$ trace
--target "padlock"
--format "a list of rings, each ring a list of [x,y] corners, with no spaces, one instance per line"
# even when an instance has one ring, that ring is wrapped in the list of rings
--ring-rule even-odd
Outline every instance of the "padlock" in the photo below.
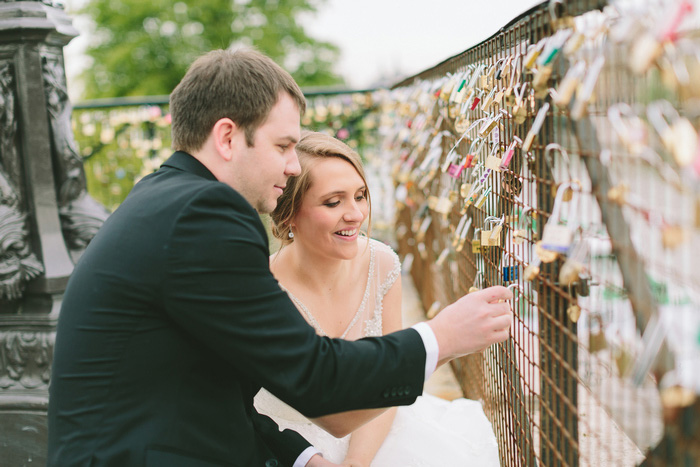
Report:
[[[542,239],[538,244],[542,249],[561,254],[567,254],[571,245],[573,233],[566,225],[547,223],[544,228]],[[548,262],[543,258],[543,262]]]
[[[481,272],[482,271],[477,271],[472,285],[469,289],[468,293],[473,293],[482,289],[483,287],[483,276]]]
[[[497,126],[502,114],[499,112],[494,116],[486,120],[486,121],[479,130],[479,136],[484,138],[488,136]]]
[[[647,117],[652,125],[658,132],[665,147],[673,156],[677,164],[681,167],[687,167],[692,163],[696,155],[698,148],[698,135],[692,124],[687,118],[681,117],[676,109],[667,100],[659,100],[651,103],[647,106]]]
[[[562,51],[566,56],[570,56],[577,52],[580,48],[585,42],[586,37],[583,33],[575,30],[566,42],[562,50]]]
[[[602,318],[597,314],[593,315],[592,313],[589,320],[589,338],[588,349],[590,353],[595,353],[606,349],[608,346],[607,340],[604,332]],[[595,332],[592,325],[594,320],[597,324],[597,329]]]
[[[581,86],[578,88],[574,102],[571,108],[570,116],[574,120],[579,120],[586,114],[588,105],[591,101],[594,89],[601,71],[605,62],[605,55],[598,55],[597,57],[590,66],[586,75],[583,79]]]
[[[488,196],[491,192],[492,190],[491,186],[487,186],[481,193],[474,203],[475,208],[481,208],[488,198]]]
[[[687,230],[683,227],[679,225],[670,225],[666,224],[662,226],[662,244],[664,248],[669,249],[674,249],[686,242],[689,236]]]
[[[523,124],[527,117],[527,110],[525,104],[516,104],[513,109],[513,121],[517,124]]]
[[[526,281],[531,281],[535,279],[538,275],[540,271],[540,267],[541,261],[537,256],[525,269],[523,273],[523,279]]]
[[[462,113],[459,113],[456,118],[454,124],[456,133],[465,133],[470,125],[470,121],[467,115]]]
[[[496,88],[494,87],[484,98],[481,104],[481,109],[483,112],[487,112],[489,108],[492,104],[494,100],[495,92],[496,94]]]
[[[552,73],[552,67],[544,65],[536,67],[532,81],[532,86],[535,90],[536,96],[542,91],[546,91],[548,87],[548,83]]]
[[[506,88],[500,88],[496,93],[494,96],[492,104],[497,104],[500,106],[504,105],[503,104],[503,100],[506,90]]]
[[[583,265],[579,263],[568,258],[564,263],[560,269],[559,276],[559,281],[561,285],[569,286],[575,283],[579,280],[579,275],[582,271]]]
[[[437,266],[440,267],[443,265],[449,254],[450,250],[448,247],[445,247],[437,258],[436,263]]]
[[[584,297],[588,297],[590,294],[590,277],[583,277],[579,276],[579,281],[575,285],[575,289],[578,296]]]
[[[514,281],[519,279],[519,267],[514,265],[515,266],[506,266],[502,267],[503,277],[503,282],[509,282]]]
[[[625,345],[615,347],[614,355],[614,359],[618,372],[618,376],[622,378],[626,377],[630,372],[632,368],[633,361],[633,357],[630,352]]]
[[[676,162],[680,167],[684,168],[692,164],[696,156],[698,149],[698,135],[690,121],[680,116],[672,125],[673,140],[672,153]]]
[[[453,205],[453,201],[448,198],[450,197],[443,197],[445,196],[439,198],[434,208],[434,211],[445,216],[449,214],[452,210]]]
[[[546,263],[550,263],[556,260],[559,255],[557,252],[545,249],[542,246],[542,242],[541,240],[535,243],[535,253],[541,262]]]
[[[647,129],[647,124],[637,116],[632,107],[625,103],[618,103],[609,107],[607,114],[610,123],[618,138],[627,151],[633,155],[639,155],[647,148],[649,136]],[[649,111],[649,105],[646,110]]]
[[[467,216],[468,215],[463,215],[460,220],[454,234],[455,236],[452,243],[452,246],[458,248],[458,253],[463,247],[468,231],[471,226],[472,222],[472,218]]]
[[[529,47],[526,55],[523,60],[523,68],[529,69],[533,67],[536,60],[542,51],[545,44],[547,38],[543,38],[536,44]]]
[[[417,243],[416,247],[417,247],[419,254],[419,255],[423,261],[427,260],[427,250],[424,243],[422,241],[418,243]]]
[[[582,77],[585,72],[586,65],[583,60],[580,60],[570,68],[560,82],[554,94],[553,101],[558,107],[567,108]]]
[[[529,218],[528,213],[531,212],[532,208],[526,207],[519,216],[517,229],[513,231],[512,237],[512,241],[516,244],[522,244],[528,237],[528,224]]]
[[[575,189],[576,192],[580,191],[580,183],[576,181],[570,181],[559,185],[557,191],[552,212],[548,221],[544,228],[542,240],[536,244],[541,249],[561,254],[565,254],[569,251],[573,238],[573,225],[560,225],[560,213],[564,195],[568,189]],[[543,262],[548,262],[546,258],[542,258]]]
[[[423,242],[426,233],[432,221],[432,217],[428,214],[423,220],[418,230],[415,235],[415,239],[417,243]]]
[[[572,322],[575,323],[577,322],[581,314],[581,309],[579,305],[577,304],[571,304],[567,309],[567,315]]]
[[[629,66],[632,71],[638,75],[642,75],[646,73],[661,55],[663,52],[663,46],[653,34],[649,33],[645,33],[640,37],[636,37],[630,51],[629,60]]]
[[[589,255],[589,250],[588,243],[584,237],[581,237],[577,243],[571,248],[571,253],[560,269],[559,274],[559,283],[563,286],[571,286],[581,280],[581,276],[585,269],[585,264]]]
[[[513,140],[507,149],[504,155],[501,160],[499,167],[500,170],[506,170],[508,167],[515,153],[515,149],[521,145],[522,141],[519,137],[513,135]]]
[[[486,168],[497,172],[501,172],[501,165],[502,159],[496,155],[497,147],[494,147],[494,151],[488,156],[484,164]]]
[[[459,192],[461,197],[466,199],[469,195],[470,192],[472,188],[472,184],[470,183],[461,183]]]
[[[525,152],[529,152],[530,149],[535,138],[541,129],[545,121],[548,112],[550,107],[550,103],[545,102],[539,110],[531,128],[530,129],[522,145],[522,150]]]
[[[627,199],[627,195],[629,191],[629,185],[624,182],[612,187],[608,190],[607,195],[608,200],[616,204],[620,205],[624,205]]]

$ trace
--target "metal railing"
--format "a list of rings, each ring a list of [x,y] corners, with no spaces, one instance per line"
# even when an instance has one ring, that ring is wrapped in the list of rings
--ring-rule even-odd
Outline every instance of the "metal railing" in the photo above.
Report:
[[[700,271],[694,266],[700,250],[700,159],[697,134],[700,69],[697,34],[681,29],[689,2],[666,2],[667,9],[620,2],[606,8],[602,1],[544,2],[512,21],[493,36],[466,51],[395,85],[385,99],[383,158],[394,166],[397,205],[396,228],[400,250],[429,315],[469,291],[492,285],[512,285],[515,317],[510,339],[481,353],[452,362],[466,397],[482,400],[497,435],[503,465],[697,465],[700,435],[697,422],[700,360]]]

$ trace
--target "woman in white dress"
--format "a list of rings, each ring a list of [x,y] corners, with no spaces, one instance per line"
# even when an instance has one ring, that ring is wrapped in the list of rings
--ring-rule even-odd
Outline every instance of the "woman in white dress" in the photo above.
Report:
[[[271,270],[307,321],[322,335],[352,340],[385,334],[401,329],[401,283],[399,259],[390,247],[360,234],[360,228],[370,214],[370,197],[360,157],[345,144],[322,133],[305,132],[296,147],[303,173],[289,181],[272,215],[274,235],[282,241],[282,248],[271,257]],[[425,394],[410,406],[390,409],[344,438],[336,439],[264,389],[256,396],[255,405],[258,411],[272,417],[283,429],[288,428],[299,432],[332,462],[351,467],[426,466],[499,466],[499,459],[495,436],[479,402],[462,399],[450,402]]]

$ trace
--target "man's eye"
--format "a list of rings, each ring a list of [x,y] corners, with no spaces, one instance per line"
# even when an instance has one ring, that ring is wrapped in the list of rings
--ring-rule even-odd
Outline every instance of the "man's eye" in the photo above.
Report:
[[[278,146],[282,151],[286,151],[289,147],[289,145],[278,145]]]

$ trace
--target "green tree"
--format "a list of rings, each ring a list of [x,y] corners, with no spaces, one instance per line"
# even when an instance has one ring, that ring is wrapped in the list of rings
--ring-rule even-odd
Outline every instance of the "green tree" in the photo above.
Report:
[[[81,75],[84,85],[83,98],[136,96],[169,94],[182,77],[193,60],[209,50],[242,44],[253,46],[269,56],[291,73],[300,86],[318,86],[342,84],[343,80],[332,71],[332,66],[338,57],[339,51],[335,45],[309,37],[297,20],[300,16],[314,13],[325,0],[185,0],[174,2],[167,0],[89,0],[79,12],[89,16],[94,23],[86,53],[93,61]]]

